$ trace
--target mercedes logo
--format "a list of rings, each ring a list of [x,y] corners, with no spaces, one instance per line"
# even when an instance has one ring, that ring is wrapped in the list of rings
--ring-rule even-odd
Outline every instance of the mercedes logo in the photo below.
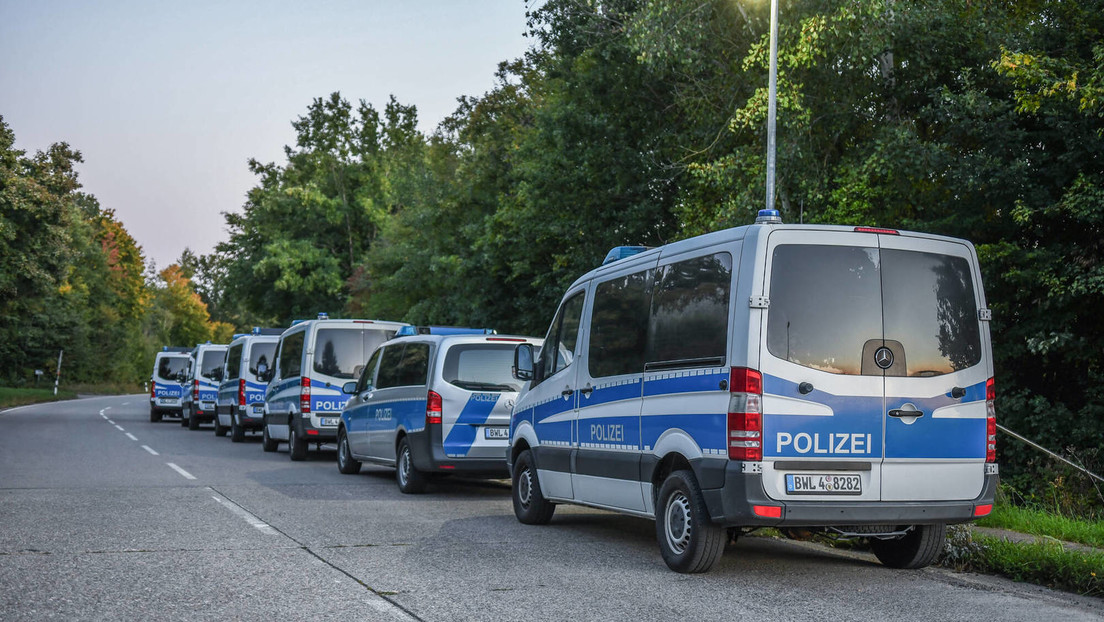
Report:
[[[890,368],[893,364],[894,358],[893,352],[888,348],[883,346],[877,349],[874,354],[874,360],[876,365],[883,370]]]

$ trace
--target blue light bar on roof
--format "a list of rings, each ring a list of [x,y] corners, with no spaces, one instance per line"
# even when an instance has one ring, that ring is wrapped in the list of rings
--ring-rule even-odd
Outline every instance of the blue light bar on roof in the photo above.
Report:
[[[416,326],[408,325],[400,328],[396,334],[397,337],[420,335],[469,335],[485,334],[490,335],[497,334],[496,330],[488,328],[475,328],[444,326]]]
[[[601,264],[603,265],[638,254],[649,249],[644,246],[618,246],[610,250]]]

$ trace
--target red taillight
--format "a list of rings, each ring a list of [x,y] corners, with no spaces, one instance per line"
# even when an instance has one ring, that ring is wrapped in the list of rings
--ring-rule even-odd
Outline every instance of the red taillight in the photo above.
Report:
[[[311,388],[310,379],[307,377],[301,377],[300,404],[300,413],[311,413],[311,403],[310,399],[311,395]]]
[[[896,230],[886,228],[868,227],[860,227],[862,226],[853,228],[855,232],[872,233],[878,234],[899,235],[899,232]]]
[[[156,397],[156,382],[151,382],[150,395],[151,398]]]
[[[730,460],[762,461],[762,376],[759,371],[747,368],[733,367],[730,373],[730,401],[727,418],[728,455]]]
[[[767,506],[755,505],[752,507],[754,515],[766,518],[781,518],[782,514],[782,507],[778,506]]]
[[[239,378],[238,397],[238,401],[240,406],[246,406],[246,382],[244,378]]]
[[[989,378],[986,383],[986,463],[996,463],[996,436],[997,430],[995,416],[995,385],[994,378]]]
[[[992,504],[976,505],[975,507],[974,516],[976,517],[980,517],[988,515],[992,512],[993,506]]]
[[[426,424],[438,424],[442,423],[442,399],[439,394],[432,390],[427,393]]]
[[[199,398],[199,380],[195,378],[193,388],[193,400],[198,402]]]

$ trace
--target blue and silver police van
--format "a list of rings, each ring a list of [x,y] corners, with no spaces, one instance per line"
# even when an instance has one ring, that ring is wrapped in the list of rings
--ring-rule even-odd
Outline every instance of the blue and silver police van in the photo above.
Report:
[[[188,347],[170,347],[166,346],[156,354],[150,381],[150,422],[160,422],[163,416],[182,417],[182,401],[191,360]]]
[[[395,467],[397,484],[402,493],[422,493],[430,477],[446,475],[492,478],[508,477],[505,458],[511,410],[520,385],[511,372],[515,347],[520,344],[540,345],[541,340],[525,337],[496,335],[492,330],[449,327],[405,327],[398,336],[375,349],[358,381],[347,383],[342,389],[352,396],[341,415],[338,431],[338,469],[343,474],[359,473],[362,461]]]
[[[344,384],[359,377],[371,353],[382,343],[392,338],[406,323],[358,319],[330,319],[322,312],[317,319],[296,321],[280,335],[276,352],[276,364],[262,379],[269,382],[265,395],[262,434],[262,449],[267,452],[276,451],[280,442],[288,442],[290,459],[297,461],[304,460],[309,445],[336,441],[341,412],[349,396],[341,390]]]
[[[557,503],[576,503],[655,519],[658,545],[666,565],[679,572],[705,572],[718,560],[729,537],[766,526],[867,540],[882,564],[914,569],[932,563],[941,549],[947,524],[966,522],[991,512],[997,481],[993,365],[987,310],[975,248],[966,240],[880,228],[782,224],[775,211],[766,209],[753,225],[711,233],[630,255],[615,248],[608,262],[576,280],[553,315],[543,349],[519,345],[515,362],[517,378],[527,380],[512,415],[509,456],[515,513],[522,523],[548,523]]]
[[[217,415],[215,421],[215,435],[224,437],[229,430],[232,442],[243,442],[246,431],[260,431],[263,421],[264,395],[268,385],[260,378],[274,365],[276,345],[283,329],[276,329],[255,327],[250,333],[235,335],[228,347],[217,399]]]
[[[195,346],[191,354],[192,361],[187,382],[188,386],[182,399],[183,416],[182,425],[186,425],[191,430],[197,430],[202,423],[215,421],[218,389],[225,361],[227,344],[213,344],[209,341]]]

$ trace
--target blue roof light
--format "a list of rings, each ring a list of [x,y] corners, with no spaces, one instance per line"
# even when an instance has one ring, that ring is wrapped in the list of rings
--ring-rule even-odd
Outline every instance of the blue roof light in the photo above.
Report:
[[[773,209],[760,209],[754,222],[757,224],[782,224],[782,221],[779,210]]]
[[[324,312],[319,312],[317,318],[319,320],[328,320],[329,318],[328,313]]]
[[[408,325],[400,328],[394,336],[399,337],[421,335],[463,335],[486,334],[490,335],[497,334],[496,329],[484,328],[472,328],[448,326],[418,326]]]
[[[618,246],[610,250],[601,264],[604,265],[641,253],[649,249],[644,246]]]

